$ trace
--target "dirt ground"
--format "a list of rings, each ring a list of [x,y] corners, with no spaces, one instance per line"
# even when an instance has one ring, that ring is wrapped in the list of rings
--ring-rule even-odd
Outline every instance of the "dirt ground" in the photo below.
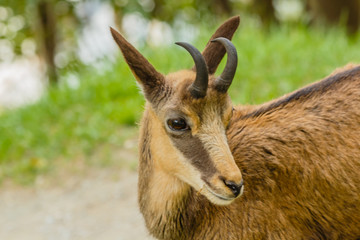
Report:
[[[0,187],[0,239],[13,240],[75,240],[80,239],[95,240],[141,240],[152,239],[148,234],[144,225],[144,221],[138,209],[137,202],[137,175],[135,171],[125,170],[114,170],[107,168],[86,170],[86,174],[74,175],[65,173],[55,176],[40,177],[33,186],[27,187],[10,184],[5,184]]]

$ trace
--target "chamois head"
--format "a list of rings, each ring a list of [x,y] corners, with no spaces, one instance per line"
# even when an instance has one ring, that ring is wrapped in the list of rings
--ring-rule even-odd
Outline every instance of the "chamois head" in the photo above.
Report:
[[[115,30],[111,28],[111,33],[119,46],[128,64],[141,87],[147,101],[147,116],[151,122],[151,143],[153,147],[151,152],[155,168],[159,168],[166,173],[187,183],[206,197],[215,204],[229,204],[243,192],[243,183],[241,173],[234,160],[227,142],[225,131],[232,116],[233,107],[229,97],[227,91],[233,79],[237,65],[237,57],[236,50],[230,41],[239,23],[239,17],[233,17],[223,24],[213,35],[202,54],[190,44],[181,42],[177,44],[186,49],[191,54],[196,66],[191,70],[184,70],[166,75],[160,73],[129,43]],[[225,69],[218,78],[213,75],[225,53],[225,49],[228,55]]]

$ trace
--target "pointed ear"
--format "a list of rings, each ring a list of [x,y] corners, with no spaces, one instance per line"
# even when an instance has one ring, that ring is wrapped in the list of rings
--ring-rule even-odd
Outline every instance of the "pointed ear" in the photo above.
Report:
[[[210,42],[214,39],[219,37],[223,37],[228,39],[231,40],[240,23],[240,18],[239,16],[235,16],[229,19],[220,26],[212,36],[206,46],[202,54],[207,64],[209,74],[214,74],[218,66],[225,54],[225,49],[220,43],[216,42]]]
[[[119,32],[110,27],[110,30],[113,37],[118,46],[119,46],[122,53],[134,76],[140,84],[144,92],[145,97],[151,102],[152,102],[162,88],[165,83],[165,78],[161,73],[157,72],[155,68],[150,64],[144,56],[140,53],[128,42],[125,39]]]

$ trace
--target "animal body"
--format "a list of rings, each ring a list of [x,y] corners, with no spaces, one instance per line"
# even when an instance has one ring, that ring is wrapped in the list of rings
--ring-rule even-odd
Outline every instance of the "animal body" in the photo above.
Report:
[[[146,106],[141,123],[139,175],[139,205],[149,232],[159,239],[360,239],[360,66],[350,66],[324,79],[285,96],[259,106],[233,106],[227,92],[235,73],[237,63],[236,50],[230,41],[239,23],[239,17],[233,17],[220,26],[210,40],[202,54],[188,43],[177,43],[191,53],[195,63],[195,68],[165,75],[160,73],[129,43],[118,33],[111,28],[113,36],[138,82],[141,86],[146,99]],[[219,78],[213,75],[226,50],[228,56],[225,68]]]

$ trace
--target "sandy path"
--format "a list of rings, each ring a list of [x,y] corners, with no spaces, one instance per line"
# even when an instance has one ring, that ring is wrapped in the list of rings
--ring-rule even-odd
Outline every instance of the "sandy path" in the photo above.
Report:
[[[58,176],[51,179],[40,179],[33,187],[22,187],[5,185],[0,188],[0,239],[15,240],[68,240],[83,239],[110,240],[114,239],[121,240],[141,240],[152,239],[148,235],[141,215],[137,206],[137,174],[129,171],[117,171],[106,169],[101,170],[92,170],[81,176]]]

